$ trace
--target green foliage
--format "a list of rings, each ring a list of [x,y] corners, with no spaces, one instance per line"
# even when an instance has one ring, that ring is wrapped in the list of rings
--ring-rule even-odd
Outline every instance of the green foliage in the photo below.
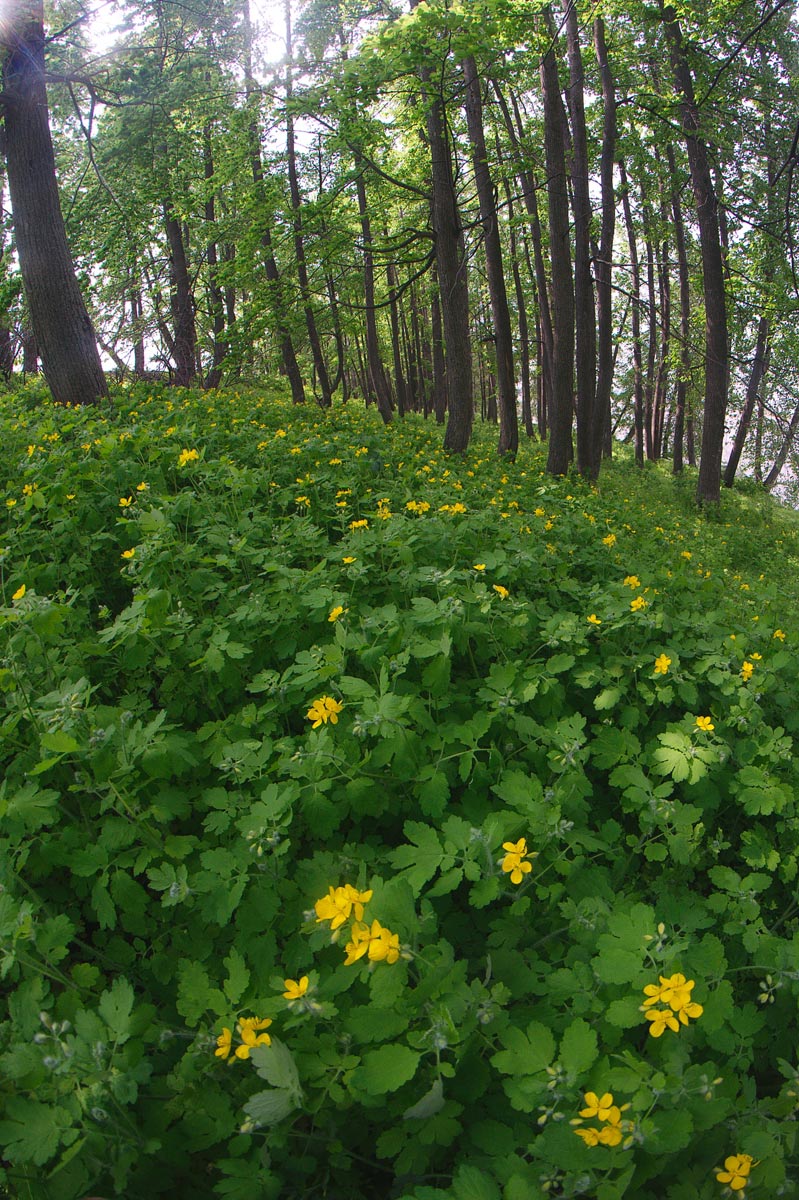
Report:
[[[173,1196],[197,1187],[236,1200],[283,1196],[488,1200],[559,1196],[709,1198],[724,1193],[714,1174],[732,1154],[753,1159],[746,1196],[793,1195],[796,1168],[797,912],[797,541],[795,524],[759,507],[751,530],[739,497],[711,524],[686,509],[664,476],[609,465],[598,488],[544,476],[540,450],[526,444],[514,465],[495,461],[482,434],[464,460],[447,460],[419,418],[380,429],[367,411],[292,411],[278,394],[152,392],[142,387],[119,392],[114,411],[62,412],[20,394],[3,401],[2,691],[3,781],[0,791],[0,973],[9,1005],[0,1025],[2,1184],[10,1195],[76,1200],[90,1194]],[[659,1000],[678,1027],[650,1037],[643,989],[677,977],[694,983],[689,1002]],[[618,1105],[619,1144],[585,1144],[589,1091]]]

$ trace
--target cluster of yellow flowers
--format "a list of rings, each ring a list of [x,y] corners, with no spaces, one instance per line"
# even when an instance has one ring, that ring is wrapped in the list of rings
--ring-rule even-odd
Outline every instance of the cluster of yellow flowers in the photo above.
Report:
[[[649,1033],[656,1038],[661,1036],[667,1027],[678,1033],[681,1024],[687,1026],[690,1019],[697,1019],[703,1013],[703,1007],[691,999],[691,992],[695,985],[695,981],[686,979],[682,973],[676,973],[669,977],[659,976],[659,983],[645,986],[643,990],[647,998],[641,1008],[650,1024]],[[655,1004],[668,1006],[663,1008],[654,1008]]]
[[[369,524],[367,519],[357,519],[350,522],[349,527],[350,530],[355,531],[363,530],[367,529]]]
[[[737,1154],[725,1158],[724,1169],[716,1168],[716,1178],[719,1183],[726,1184],[734,1192],[742,1192],[749,1181],[748,1177],[752,1166],[757,1165],[749,1154]]]
[[[255,1018],[241,1018],[237,1023],[236,1028],[240,1038],[240,1043],[233,1052],[234,1059],[245,1060],[249,1058],[252,1048],[259,1045],[271,1045],[271,1038],[269,1034],[261,1031],[266,1030],[272,1023],[272,1019]],[[229,1057],[232,1047],[232,1031],[227,1027],[223,1027],[222,1033],[217,1037],[215,1056],[225,1059]]]
[[[427,512],[428,512],[431,506],[429,502],[423,501],[409,500],[405,506],[408,511],[418,515],[422,515]]]
[[[338,714],[343,710],[344,704],[329,696],[324,695],[313,702],[306,714],[307,719],[311,720],[313,730],[329,722],[335,725],[338,721]]]
[[[370,925],[363,921],[364,907],[371,899],[373,894],[371,890],[360,892],[350,884],[330,888],[327,895],[316,901],[314,908],[317,923],[329,922],[333,941],[338,939],[340,929],[347,921],[351,921],[349,942],[345,946],[345,965],[352,965],[365,956],[371,964],[382,962],[392,964],[399,960],[400,954],[399,936],[380,924],[379,920],[373,920]]]
[[[622,1106],[615,1105],[612,1093],[605,1093],[601,1097],[590,1091],[584,1094],[585,1108],[579,1110],[579,1117],[569,1122],[576,1127],[582,1124],[582,1120],[596,1118],[600,1123],[601,1127],[590,1126],[585,1128],[575,1128],[574,1132],[590,1147],[601,1145],[611,1147],[619,1145],[626,1135],[630,1134],[633,1128],[632,1122],[622,1120],[622,1113],[629,1108],[629,1103]]]
[[[195,449],[188,449],[184,448],[179,455],[178,460],[178,466],[181,467],[185,466],[191,462],[199,461],[199,452]]]
[[[537,857],[537,852],[529,852],[526,840],[523,836],[515,843],[509,841],[503,843],[503,849],[507,852],[501,862],[502,871],[510,875],[511,883],[518,885],[523,881],[524,876],[532,871],[532,864],[531,860]]]

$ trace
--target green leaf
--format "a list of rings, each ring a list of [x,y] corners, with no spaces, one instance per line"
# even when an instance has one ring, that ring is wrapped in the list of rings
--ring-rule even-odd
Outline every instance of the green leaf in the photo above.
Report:
[[[11,1163],[22,1165],[26,1164],[43,1165],[54,1155],[64,1134],[72,1124],[69,1114],[59,1106],[46,1104],[30,1099],[11,1096],[4,1105],[4,1115],[6,1119],[0,1121],[0,1143],[4,1148],[4,1154]]]
[[[421,1055],[407,1046],[399,1044],[390,1044],[366,1053],[361,1064],[353,1073],[353,1082],[358,1088],[371,1095],[382,1095],[396,1090],[411,1079],[417,1070]]]
[[[574,1080],[589,1070],[598,1054],[597,1032],[584,1020],[580,1017],[568,1027],[562,1039],[558,1058],[560,1063],[569,1076]]]
[[[462,1164],[457,1170],[453,1178],[453,1194],[456,1200],[501,1200],[501,1194],[498,1185],[491,1177],[481,1170],[468,1164]]]
[[[598,711],[608,710],[614,707],[623,694],[622,689],[617,687],[610,687],[602,690],[594,699],[594,708]]]
[[[428,825],[408,820],[403,827],[404,834],[411,844],[402,846],[390,853],[389,860],[394,868],[405,878],[414,890],[418,890],[431,878],[435,875],[442,861],[443,851],[438,835],[434,829]]]
[[[287,1090],[298,1099],[302,1095],[297,1068],[292,1054],[286,1045],[274,1037],[269,1045],[262,1045],[254,1047],[251,1052],[251,1057],[259,1077],[264,1079],[274,1087]]]
[[[262,1091],[254,1094],[244,1106],[244,1112],[258,1125],[274,1125],[290,1114],[297,1106],[293,1094],[288,1090],[276,1088]]]
[[[526,1033],[513,1026],[500,1033],[500,1040],[505,1049],[498,1052],[491,1059],[492,1064],[505,1075],[520,1076],[534,1075],[545,1071],[555,1056],[555,1040],[551,1031],[540,1023],[532,1022],[528,1027]]]
[[[222,961],[228,972],[228,977],[223,984],[223,989],[231,1004],[235,1006],[245,992],[250,980],[250,974],[243,957],[235,946],[232,946],[229,955]]]
[[[129,1036],[130,1018],[134,1000],[134,991],[128,980],[123,977],[115,979],[110,989],[103,992],[98,1003],[98,1011],[118,1042],[125,1042]]]
[[[402,1115],[404,1120],[425,1120],[440,1111],[444,1105],[444,1099],[443,1080],[439,1077],[434,1082],[429,1091],[415,1104],[405,1110]]]

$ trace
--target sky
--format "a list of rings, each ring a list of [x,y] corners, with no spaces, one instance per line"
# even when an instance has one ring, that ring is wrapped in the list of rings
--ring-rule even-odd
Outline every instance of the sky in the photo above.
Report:
[[[285,45],[281,32],[283,25],[283,0],[250,0],[250,13],[263,59],[267,62],[277,61],[284,55]],[[88,11],[93,40],[99,54],[112,50],[116,35],[116,29],[122,20],[121,5],[113,0],[87,0],[86,7]],[[0,0],[1,13],[4,0]]]

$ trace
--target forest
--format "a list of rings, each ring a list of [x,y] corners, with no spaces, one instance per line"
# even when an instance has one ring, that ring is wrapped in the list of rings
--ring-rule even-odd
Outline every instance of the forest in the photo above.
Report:
[[[496,424],[499,455],[514,455],[521,435],[548,441],[548,471],[596,478],[616,439],[632,442],[638,463],[669,458],[676,473],[698,464],[697,499],[715,503],[741,467],[766,488],[791,497],[799,400],[796,377],[796,32],[791,4],[532,5],[506,0],[451,4],[289,0],[251,13],[248,0],[54,5],[44,20],[39,0],[13,0],[2,22],[6,180],[16,220],[6,219],[2,255],[0,368],[31,373],[40,361],[57,401],[86,403],[105,394],[104,365],[125,379],[161,374],[177,385],[214,387],[284,375],[294,400],[329,407],[356,395],[376,405],[385,423],[416,410],[442,423],[445,450],[464,451],[476,416]]]
[[[135,0],[0,0],[4,169],[0,314],[0,1197],[20,1200],[769,1200],[799,1197],[799,707],[799,518],[797,507],[796,31],[788,4],[462,2]]]

